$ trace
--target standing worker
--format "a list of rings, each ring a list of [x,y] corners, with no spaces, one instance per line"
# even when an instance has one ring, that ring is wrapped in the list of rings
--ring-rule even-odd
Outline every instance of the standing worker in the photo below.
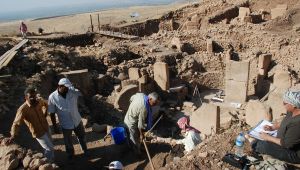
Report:
[[[58,116],[59,122],[62,128],[64,140],[66,151],[68,155],[69,160],[72,160],[74,156],[74,149],[72,141],[72,132],[74,131],[79,141],[81,148],[86,156],[90,155],[88,153],[85,136],[85,132],[78,109],[77,103],[78,97],[82,95],[80,91],[74,88],[71,82],[67,78],[63,78],[59,81],[57,90],[50,94],[48,101],[48,106],[49,104],[48,110],[50,114],[55,134],[58,133],[58,128],[56,123],[55,112]]]
[[[22,21],[21,20],[20,28],[19,29],[22,35],[23,39],[26,39],[27,35],[26,37],[27,32],[27,28],[26,24]]]
[[[134,151],[138,154],[140,154],[140,145],[144,138],[144,133],[143,135],[145,129],[149,130],[151,128],[152,124],[152,110],[151,108],[159,103],[159,97],[157,93],[153,92],[148,95],[148,96],[142,93],[137,93],[130,98],[130,105],[126,114],[124,121],[125,125],[126,125],[129,132],[130,138],[130,143],[134,145],[133,146]]]
[[[54,157],[54,147],[53,145],[49,127],[48,123],[46,119],[47,113],[47,104],[43,99],[39,98],[37,98],[36,90],[32,87],[28,87],[24,92],[25,96],[25,103],[22,104],[17,111],[14,121],[11,128],[11,136],[9,140],[8,139],[8,143],[11,143],[18,133],[20,127],[23,122],[27,125],[32,135],[39,143],[44,150],[44,155],[49,161],[53,161]]]

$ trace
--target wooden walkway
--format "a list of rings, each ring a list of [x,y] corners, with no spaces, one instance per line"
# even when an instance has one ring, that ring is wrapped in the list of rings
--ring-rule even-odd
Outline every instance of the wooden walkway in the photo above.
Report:
[[[99,34],[106,36],[118,38],[127,39],[137,39],[140,37],[136,36],[127,34],[120,33],[122,32],[105,31],[99,31]]]
[[[28,39],[24,39],[11,49],[9,50],[4,54],[0,57],[0,69],[1,69],[6,66],[8,65],[8,64],[13,58],[16,54],[18,49],[22,47],[22,46],[28,42]]]

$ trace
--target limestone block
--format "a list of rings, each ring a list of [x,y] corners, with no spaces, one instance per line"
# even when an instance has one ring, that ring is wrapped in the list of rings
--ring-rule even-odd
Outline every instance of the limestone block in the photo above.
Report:
[[[123,80],[129,79],[128,78],[128,76],[123,72],[119,73],[119,74],[117,78],[122,81]]]
[[[241,82],[230,80],[226,80],[225,85],[225,101],[228,102],[233,102],[242,103],[246,102],[247,96],[247,82]]]
[[[218,106],[211,104],[202,103],[204,104],[198,109],[194,112],[192,114],[190,118],[190,120],[191,126],[195,127],[197,129],[202,133],[208,135],[209,135],[217,133],[220,127],[220,110]]]
[[[281,4],[283,5],[277,5],[277,7],[273,9],[271,9],[271,19],[274,19],[278,17],[282,16],[286,13],[287,9],[287,5],[285,4]]]
[[[138,68],[129,68],[128,71],[129,79],[132,80],[138,80],[140,77],[140,73]]]
[[[187,22],[186,25],[187,27],[192,26],[198,27],[197,26],[200,24],[197,22],[189,21],[191,22]]]
[[[258,67],[258,68],[262,68],[262,69],[266,68],[266,70],[269,66],[271,62],[272,55],[270,54],[263,54],[259,56]]]
[[[279,4],[275,7],[278,8],[287,10],[288,8],[287,4]]]
[[[211,52],[212,54],[214,49],[213,48],[213,41],[211,39],[207,39],[207,52],[211,54]]]
[[[250,100],[247,104],[246,109],[245,107],[246,113],[246,123],[252,127],[254,126],[260,121],[264,119],[266,119],[266,117],[269,113],[270,108],[264,104],[262,103],[258,100]]]
[[[248,82],[249,72],[249,61],[234,61],[232,60],[228,62],[227,61],[226,66],[225,79],[227,80],[231,80],[243,82]]]
[[[122,89],[118,94],[115,101],[114,106],[115,108],[120,109],[126,111],[128,109],[130,102],[130,97],[139,91],[139,89],[138,85],[129,85],[123,88]]]
[[[267,101],[266,102],[267,105],[271,107],[272,114],[273,118],[273,120],[276,119],[278,119],[282,117],[282,113],[286,113],[286,109],[284,107],[282,97],[283,95],[280,93],[278,93],[272,92],[269,96]]]
[[[200,19],[201,21],[201,16],[197,15],[195,15],[191,17],[191,21],[194,22],[199,23]]]
[[[264,76],[268,75],[267,74],[266,70],[262,68],[259,68],[258,70],[258,74]]]
[[[281,90],[283,92],[287,90],[287,89],[291,87],[292,83],[291,77],[289,73],[290,72],[284,71],[277,71],[279,72],[275,72],[273,79],[273,85],[278,89],[276,90]]]
[[[220,114],[220,127],[224,129],[229,129],[232,123],[233,118],[229,111],[227,111]]]
[[[136,80],[125,80],[121,81],[121,87],[124,88],[129,85],[137,85],[140,83]]]
[[[238,16],[243,22],[245,17],[250,15],[250,8],[244,7],[240,7],[239,10],[239,16]]]
[[[169,82],[170,84],[169,75],[169,71],[168,64],[167,64],[163,62],[156,62],[154,65],[154,79],[158,85],[162,90],[168,90],[169,88]]]
[[[89,77],[88,69],[85,69],[81,70],[75,70],[67,72],[63,72],[59,74],[63,75],[70,80],[72,84],[76,87],[77,87],[81,89],[84,96],[88,96],[92,94],[93,92],[89,89],[91,89],[91,81]]]
[[[249,23],[253,23],[252,17],[250,16],[245,16],[243,19],[243,21]]]

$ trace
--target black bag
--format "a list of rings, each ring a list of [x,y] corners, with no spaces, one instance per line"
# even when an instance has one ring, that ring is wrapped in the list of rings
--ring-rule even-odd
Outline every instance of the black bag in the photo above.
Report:
[[[237,168],[246,170],[247,168],[248,170],[248,166],[250,162],[246,157],[247,156],[239,157],[237,155],[229,153],[227,153],[222,159],[222,161],[227,163]]]

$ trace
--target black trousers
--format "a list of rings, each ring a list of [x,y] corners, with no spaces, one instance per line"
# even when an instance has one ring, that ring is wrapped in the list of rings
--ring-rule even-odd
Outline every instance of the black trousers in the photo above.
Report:
[[[300,163],[300,159],[295,151],[288,149],[285,148],[281,146],[270,142],[258,140],[257,140],[252,143],[252,149],[257,152],[262,154],[266,154],[271,156],[282,161],[299,164]]]

